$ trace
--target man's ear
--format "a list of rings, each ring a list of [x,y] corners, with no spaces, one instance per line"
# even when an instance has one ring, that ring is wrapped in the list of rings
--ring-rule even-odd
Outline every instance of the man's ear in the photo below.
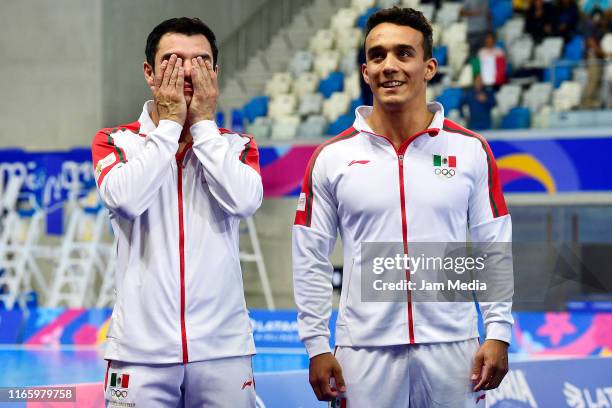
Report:
[[[426,65],[425,76],[424,78],[426,82],[427,82],[431,81],[437,72],[438,63],[436,59],[435,58],[431,58],[427,61]]]
[[[367,66],[364,62],[361,66],[361,72],[363,79],[364,80],[366,84],[370,85],[370,81],[367,70]]]
[[[155,77],[154,70],[149,63],[145,61],[143,64],[143,71],[145,79],[149,87],[153,87],[154,85]]]

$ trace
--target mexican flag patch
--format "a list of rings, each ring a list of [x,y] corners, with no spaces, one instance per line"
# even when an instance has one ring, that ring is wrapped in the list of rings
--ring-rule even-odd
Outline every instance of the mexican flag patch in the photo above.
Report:
[[[129,384],[129,374],[112,373],[110,380],[110,387],[125,388],[123,389],[128,388]]]
[[[449,156],[433,155],[433,166],[438,167],[446,167],[455,168],[456,166],[456,156]]]

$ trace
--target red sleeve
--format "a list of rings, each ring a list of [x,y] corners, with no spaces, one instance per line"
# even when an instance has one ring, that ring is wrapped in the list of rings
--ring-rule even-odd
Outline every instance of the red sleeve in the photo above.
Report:
[[[257,146],[255,140],[252,136],[246,135],[242,135],[240,136],[249,138],[249,142],[245,145],[239,156],[240,161],[246,164],[252,168],[257,171],[258,174],[261,174],[260,170],[259,161],[259,155]]]
[[[94,169],[94,173],[98,186],[100,186],[104,178],[112,168],[118,164],[127,162],[125,154],[123,150],[115,145],[109,129],[102,129],[95,136],[92,145],[92,162]]]

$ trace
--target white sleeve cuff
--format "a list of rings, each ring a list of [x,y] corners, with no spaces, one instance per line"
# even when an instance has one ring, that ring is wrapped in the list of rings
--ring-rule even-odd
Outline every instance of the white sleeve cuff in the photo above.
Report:
[[[211,138],[218,137],[220,136],[220,132],[218,127],[214,121],[210,120],[203,120],[193,124],[190,128],[190,132],[195,143],[196,142],[201,142]]]
[[[183,128],[183,126],[176,122],[171,120],[164,119],[159,121],[158,126],[152,134],[159,136],[166,141],[174,142],[178,147],[178,141]]]
[[[502,322],[492,322],[486,325],[486,340],[492,339],[499,340],[503,341],[510,344],[511,340],[511,329],[512,327],[510,323]]]
[[[325,353],[330,353],[331,349],[329,345],[329,339],[324,336],[317,336],[312,338],[304,339],[303,341],[308,353],[309,357],[311,358],[318,355]]]

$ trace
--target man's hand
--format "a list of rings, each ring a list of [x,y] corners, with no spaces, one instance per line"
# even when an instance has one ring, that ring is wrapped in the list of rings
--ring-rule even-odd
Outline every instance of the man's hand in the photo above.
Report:
[[[190,103],[188,111],[188,123],[194,124],[202,120],[213,120],[219,93],[217,78],[217,74],[213,68],[210,61],[204,61],[201,57],[192,59],[191,72],[191,77],[193,88],[193,96]]]
[[[345,383],[342,374],[342,370],[338,362],[331,353],[325,353],[310,358],[309,377],[309,381],[318,400],[323,401],[330,401],[338,396],[338,394],[346,391]],[[333,376],[336,385],[333,389],[330,384],[330,380]]]
[[[184,95],[184,68],[182,63],[182,59],[173,54],[169,60],[164,60],[161,65],[159,74],[155,78],[154,84],[151,88],[154,96],[155,103],[160,120],[172,120],[184,126],[187,114],[187,107]]]
[[[508,344],[502,341],[490,339],[484,342],[476,353],[473,367],[471,380],[475,385],[472,391],[488,390],[497,388],[508,371]]]

